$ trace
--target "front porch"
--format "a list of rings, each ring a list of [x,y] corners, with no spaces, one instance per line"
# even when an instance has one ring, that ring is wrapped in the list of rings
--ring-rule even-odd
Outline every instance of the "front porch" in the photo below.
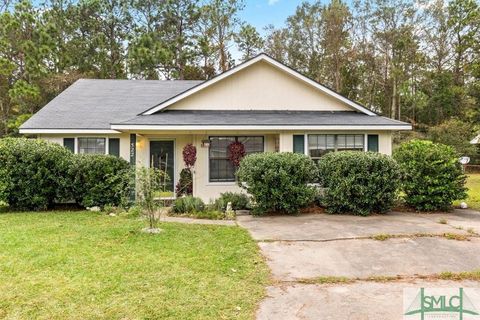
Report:
[[[191,144],[197,148],[197,158],[193,171],[193,195],[207,202],[216,198],[223,192],[241,192],[235,181],[235,169],[228,158],[228,145],[235,141],[244,143],[246,154],[261,152],[293,152],[304,153],[314,158],[318,158],[326,152],[342,150],[376,151],[387,154],[391,154],[391,132],[359,131],[326,131],[298,132],[242,131],[154,131],[138,130],[134,132],[128,132],[130,137],[130,162],[136,166],[157,167],[167,172],[169,178],[160,196],[167,199],[175,198],[175,187],[180,177],[180,173],[185,166],[182,153],[185,146]]]

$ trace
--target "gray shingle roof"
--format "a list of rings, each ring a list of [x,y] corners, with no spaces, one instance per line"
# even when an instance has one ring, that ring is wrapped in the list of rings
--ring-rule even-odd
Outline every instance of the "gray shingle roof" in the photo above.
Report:
[[[208,110],[167,110],[151,115],[139,115],[127,121],[112,123],[122,125],[158,125],[167,126],[196,125],[200,126],[205,125],[294,125],[310,126],[319,125],[349,125],[354,126],[359,125],[388,126],[409,125],[406,123],[380,116],[370,116],[359,112],[339,111],[335,112],[321,111],[234,111],[224,110],[218,111]]]
[[[80,79],[51,101],[30,119],[22,125],[21,129],[110,129],[110,123],[124,121],[131,118],[155,105],[172,97],[202,82],[203,81],[179,81],[147,80],[106,80]]]

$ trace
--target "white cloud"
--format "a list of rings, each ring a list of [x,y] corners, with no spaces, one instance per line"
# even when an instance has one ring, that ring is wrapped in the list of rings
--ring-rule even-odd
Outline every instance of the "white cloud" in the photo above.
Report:
[[[276,4],[279,0],[268,0],[268,5],[270,5],[271,6]]]

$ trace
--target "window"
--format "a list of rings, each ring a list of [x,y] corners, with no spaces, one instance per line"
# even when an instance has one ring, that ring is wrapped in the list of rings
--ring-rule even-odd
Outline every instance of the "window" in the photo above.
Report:
[[[364,135],[337,135],[337,147],[338,151],[344,151],[348,150],[353,151],[363,151],[364,149]]]
[[[214,137],[210,137],[209,160],[209,182],[235,182],[235,169],[229,159],[228,150],[228,146],[233,142],[237,141],[243,143],[245,147],[246,154],[248,154],[264,152],[264,138],[260,136],[225,136],[221,137],[218,136]]]
[[[336,151],[347,151],[345,150],[364,151],[364,134],[341,134],[337,135],[331,134],[315,134],[313,135],[308,135],[308,150],[309,154],[312,159],[318,159],[324,155],[329,152]]]
[[[78,153],[81,154],[105,154],[106,152],[106,139],[104,138],[78,138]]]

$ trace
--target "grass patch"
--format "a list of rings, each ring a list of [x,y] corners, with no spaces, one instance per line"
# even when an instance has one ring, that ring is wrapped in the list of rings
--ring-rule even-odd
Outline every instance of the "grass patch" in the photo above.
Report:
[[[438,222],[441,224],[447,224],[448,223],[446,219],[445,218],[441,218]]]
[[[319,277],[308,279],[302,279],[297,282],[299,282],[305,284],[336,284],[347,283],[351,283],[355,282],[356,279],[345,277],[326,276],[324,277]]]
[[[379,241],[385,241],[389,239],[394,237],[393,235],[387,234],[378,234],[373,236],[372,235],[372,239]]]
[[[468,227],[467,232],[472,235],[477,235],[477,233],[474,228],[469,228]]]
[[[16,213],[0,214],[0,297],[0,318],[43,319],[237,319],[252,319],[258,302],[265,294],[264,287],[268,282],[268,270],[259,252],[256,244],[243,229],[237,227],[188,225],[171,223],[161,223],[162,234],[152,235],[139,232],[145,225],[144,221],[107,216],[89,212],[51,212],[47,213]]]
[[[469,240],[468,236],[462,234],[450,233],[444,233],[443,236],[447,239],[451,240],[464,241],[469,241]]]
[[[455,281],[464,280],[472,280],[479,281],[480,279],[480,269],[478,270],[457,273],[451,272],[444,272],[439,274],[437,278],[444,280],[457,280]]]
[[[480,174],[476,173],[478,174],[468,174],[467,177],[466,187],[468,188],[468,197],[465,201],[469,206],[471,209],[480,210]],[[456,200],[455,205],[459,205],[461,201],[457,201]]]

